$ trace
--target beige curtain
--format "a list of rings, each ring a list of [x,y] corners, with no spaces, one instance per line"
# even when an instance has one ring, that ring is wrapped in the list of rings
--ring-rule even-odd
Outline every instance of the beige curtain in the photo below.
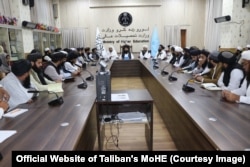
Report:
[[[51,26],[55,26],[55,21],[53,15],[53,9],[52,0],[34,0],[34,7],[31,8],[31,21],[35,23],[40,23]]]

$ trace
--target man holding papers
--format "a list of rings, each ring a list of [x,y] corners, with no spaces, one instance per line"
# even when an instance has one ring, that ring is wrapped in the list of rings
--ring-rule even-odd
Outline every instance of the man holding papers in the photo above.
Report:
[[[42,64],[42,54],[40,53],[32,53],[27,56],[27,61],[28,59],[31,63],[32,67],[30,74],[30,79],[31,81],[39,91],[55,91],[51,88],[61,87],[62,84],[61,83],[57,83],[53,81],[51,81],[44,77],[43,73]]]

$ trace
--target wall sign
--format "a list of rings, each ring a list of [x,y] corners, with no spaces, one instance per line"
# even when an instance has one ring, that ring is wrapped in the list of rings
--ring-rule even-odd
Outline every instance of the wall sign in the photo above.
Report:
[[[129,26],[132,22],[132,15],[131,14],[127,12],[124,12],[119,15],[118,20],[120,24],[121,25],[125,27]]]

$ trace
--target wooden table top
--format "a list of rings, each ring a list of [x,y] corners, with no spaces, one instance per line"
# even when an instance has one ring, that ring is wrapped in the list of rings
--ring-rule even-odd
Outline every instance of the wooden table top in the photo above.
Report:
[[[182,89],[183,84],[186,84],[189,79],[192,78],[192,74],[187,74],[174,72],[173,76],[177,77],[178,81],[169,81],[168,77],[174,70],[170,65],[164,70],[169,72],[169,75],[163,76],[161,74],[161,70],[168,64],[165,62],[159,62],[160,69],[153,69],[153,62],[150,60],[141,60],[142,64],[146,67],[157,80],[172,96],[179,104],[190,118],[192,122],[196,124],[196,125],[200,130],[214,146],[217,150],[249,150],[250,146],[250,114],[249,105],[245,104],[232,103],[226,102],[221,100],[221,91],[211,91],[201,88],[200,84],[194,83],[188,83],[191,87],[195,88],[195,92],[189,93],[184,92]]]

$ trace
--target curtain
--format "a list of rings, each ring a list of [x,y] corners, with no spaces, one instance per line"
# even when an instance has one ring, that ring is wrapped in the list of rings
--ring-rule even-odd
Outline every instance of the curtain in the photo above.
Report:
[[[86,28],[62,28],[61,30],[62,36],[63,49],[64,48],[73,48],[84,47],[86,42]]]
[[[11,1],[9,0],[0,0],[0,15],[3,15],[9,17],[18,17],[16,16],[12,16],[11,11],[11,4],[10,6]]]
[[[205,27],[205,31],[204,42],[205,48],[209,50],[209,51],[218,50],[220,42],[220,30],[219,23],[215,23],[214,18],[216,17],[220,17],[222,14],[222,0],[206,0],[206,4]]]
[[[180,29],[181,28],[177,25],[166,25],[164,28],[164,36],[165,46],[170,45],[175,45],[180,46],[181,44]]]
[[[50,26],[55,26],[55,21],[53,17],[53,9],[52,0],[34,0],[34,7],[31,8],[31,21],[35,23],[39,23],[44,24]]]

